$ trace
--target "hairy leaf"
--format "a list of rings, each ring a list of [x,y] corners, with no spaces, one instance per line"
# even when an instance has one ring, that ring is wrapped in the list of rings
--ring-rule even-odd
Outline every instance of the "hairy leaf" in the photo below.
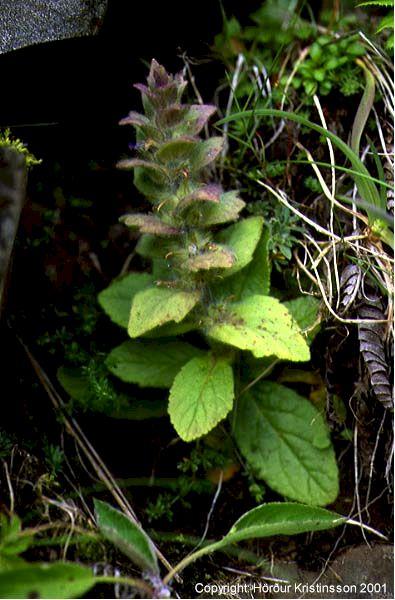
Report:
[[[168,236],[176,235],[180,233],[178,229],[162,221],[157,217],[153,215],[141,214],[129,214],[124,216],[120,219],[127,227],[135,227],[139,229],[141,233]]]
[[[51,564],[31,564],[13,569],[0,573],[0,596],[3,598],[26,598],[61,599],[80,598],[94,586],[95,580],[91,569],[75,563],[59,562],[55,562]]]
[[[149,287],[154,283],[152,275],[145,273],[130,273],[120,279],[115,280],[105,289],[99,293],[98,300],[100,305],[114,323],[122,327],[127,328],[129,320],[131,307],[134,296],[139,292]]]
[[[162,259],[173,249],[174,245],[172,240],[168,239],[162,239],[151,234],[143,234],[137,243],[135,248],[137,253],[145,258],[154,259]]]
[[[95,499],[94,502],[97,521],[98,526],[102,535],[116,546],[129,558],[144,571],[148,570],[152,573],[158,573],[158,567],[157,560],[153,544],[148,536],[137,523],[133,522],[129,517],[105,502]]]
[[[255,357],[260,358],[266,356],[276,356],[281,359],[296,361],[308,361],[310,357],[309,349],[298,327],[288,311],[277,299],[269,296],[254,295],[246,298],[241,302],[230,304],[226,308],[219,307],[213,310],[206,331],[207,335],[214,339],[241,349],[251,351]]]
[[[245,206],[245,202],[238,197],[238,192],[234,191],[222,193],[218,204],[208,204],[202,207],[202,214],[199,225],[202,227],[209,227],[231,221],[237,220],[241,211]]]
[[[217,237],[218,242],[223,244],[230,248],[236,259],[235,265],[224,272],[222,276],[229,276],[243,269],[252,259],[261,235],[263,226],[263,218],[259,216],[248,218],[238,222],[221,232]]]
[[[137,168],[142,168],[150,172],[150,176],[154,177],[162,182],[167,176],[167,172],[165,168],[161,166],[154,162],[147,161],[135,158],[131,159],[126,159],[122,160],[117,163],[118,168],[126,170]]]
[[[176,214],[182,214],[193,206],[199,204],[203,202],[212,203],[218,203],[220,199],[221,195],[221,186],[213,184],[209,185],[206,185],[196,189],[192,192],[180,200],[176,210]]]
[[[184,135],[189,133],[184,130],[183,125],[185,122],[186,115],[188,114],[189,109],[188,105],[184,105],[177,103],[167,106],[157,113],[157,124],[162,131],[165,128],[177,128],[180,124],[182,129],[179,134]]]
[[[165,341],[161,342],[149,341],[130,341],[125,342],[113,349],[107,358],[106,363],[111,372],[125,382],[137,384],[142,387],[148,387],[169,388],[180,369],[191,359],[202,355],[202,351],[186,342],[178,341]]]
[[[174,380],[169,399],[169,412],[171,421],[177,432],[183,440],[188,441],[198,438],[207,433],[217,425],[229,412],[232,408],[234,396],[234,388],[232,367],[223,359],[207,353],[205,356],[192,359],[183,367]]]
[[[230,268],[235,262],[235,258],[232,252],[228,249],[215,244],[211,244],[210,248],[203,252],[190,257],[184,264],[185,267],[192,272],[197,272],[195,271],[223,268]]]
[[[175,166],[180,162],[184,162],[190,159],[193,155],[197,147],[200,142],[193,138],[181,137],[163,143],[157,151],[155,156],[157,160],[169,167]]]
[[[133,338],[137,337],[153,329],[170,321],[181,322],[197,303],[200,299],[200,295],[199,291],[186,291],[172,288],[158,287],[151,287],[136,294],[133,300],[128,328],[129,335]]]
[[[146,196],[149,201],[154,204],[157,205],[164,201],[168,200],[172,193],[171,183],[167,178],[167,174],[163,173],[163,175],[153,169],[140,167],[135,167],[134,174],[134,184],[137,190]]]
[[[221,151],[223,147],[224,139],[221,137],[213,137],[203,141],[200,141],[193,154],[190,159],[190,163],[192,170],[196,172],[200,170],[215,160]]]
[[[198,135],[206,124],[211,116],[216,112],[217,108],[212,105],[191,105],[183,123],[179,127],[180,132],[185,134],[192,135]]]
[[[266,481],[268,485],[283,496],[309,504],[324,505],[334,501],[338,493],[338,471],[328,429],[321,415],[312,404],[289,388],[272,382],[265,381],[257,384],[239,398],[237,409],[234,434],[241,451],[258,477]]]
[[[176,82],[174,78],[167,72],[163,65],[159,64],[155,59],[152,59],[149,74],[147,78],[148,88],[153,91],[158,91],[162,88],[176,88]]]
[[[142,114],[134,111],[131,111],[126,117],[122,118],[119,122],[120,125],[131,125],[140,127],[141,126],[148,125],[150,122],[148,118]]]

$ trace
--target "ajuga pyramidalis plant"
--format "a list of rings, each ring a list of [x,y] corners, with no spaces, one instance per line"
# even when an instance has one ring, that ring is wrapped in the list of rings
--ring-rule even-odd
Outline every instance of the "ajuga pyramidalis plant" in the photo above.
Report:
[[[146,197],[152,207],[151,212],[126,214],[122,219],[126,226],[138,230],[141,234],[135,250],[152,264],[151,273],[132,272],[114,282],[98,296],[101,305],[114,322],[127,329],[130,339],[113,350],[106,360],[110,371],[124,381],[144,387],[170,388],[168,410],[172,424],[183,441],[190,441],[205,435],[230,413],[239,399],[232,418],[233,432],[240,449],[257,473],[275,489],[289,497],[320,504],[333,500],[337,492],[337,471],[326,427],[321,416],[308,401],[284,386],[265,381],[240,394],[257,374],[264,372],[272,360],[309,361],[308,337],[301,332],[316,321],[317,307],[313,298],[305,297],[284,304],[270,295],[270,266],[268,254],[268,234],[260,215],[241,219],[240,214],[245,205],[236,190],[224,190],[219,183],[210,181],[211,169],[223,146],[222,137],[201,138],[200,134],[215,111],[215,106],[181,103],[187,82],[181,74],[172,76],[153,59],[146,85],[136,84],[142,96],[144,114],[132,112],[120,122],[136,128],[136,156],[120,161],[119,168],[133,170],[135,187]],[[279,444],[289,435],[291,447],[299,435],[303,450],[294,448],[294,454]],[[200,333],[201,343],[195,332],[193,338],[200,346],[193,345],[184,338],[191,330]],[[291,473],[278,474],[284,456]],[[323,483],[316,481],[316,470],[327,469]],[[300,465],[299,450],[306,455],[307,465]],[[286,413],[294,419],[286,424]],[[264,458],[271,451],[271,462]]]

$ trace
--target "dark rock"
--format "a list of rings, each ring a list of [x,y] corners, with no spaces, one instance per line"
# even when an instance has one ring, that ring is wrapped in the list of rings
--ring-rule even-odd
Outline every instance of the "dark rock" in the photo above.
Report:
[[[107,6],[107,0],[48,0],[37,2],[37,0],[2,0],[0,15],[0,53],[5,53],[26,46],[56,40],[96,34],[102,22]]]

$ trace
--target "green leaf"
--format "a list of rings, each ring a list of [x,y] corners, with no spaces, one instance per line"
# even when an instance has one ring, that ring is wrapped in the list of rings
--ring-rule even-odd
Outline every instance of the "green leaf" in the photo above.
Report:
[[[139,292],[147,288],[153,284],[153,279],[152,275],[145,273],[130,273],[122,278],[114,281],[98,295],[98,300],[100,305],[114,323],[122,327],[127,328],[129,320],[130,312],[133,298]]]
[[[6,571],[0,573],[0,598],[19,598],[24,599],[28,598],[61,599],[80,598],[94,586],[95,582],[95,577],[90,569],[76,563],[66,563],[57,562],[50,564],[33,564]]]
[[[28,548],[32,541],[33,537],[32,535],[22,535],[22,526],[21,521],[18,516],[13,514],[7,519],[6,515],[0,512],[0,555],[5,555],[8,557],[22,553]]]
[[[181,137],[167,141],[162,144],[156,153],[156,158],[163,163],[176,163],[183,162],[191,158],[194,153],[199,143],[196,139],[190,138],[179,138]],[[171,164],[171,166],[177,166],[172,164]]]
[[[204,353],[200,350],[185,342],[179,341],[165,341],[161,342],[149,341],[134,341],[130,340],[113,349],[107,358],[106,363],[110,371],[124,382],[137,384],[142,387],[148,387],[169,388],[178,372],[189,360]]]
[[[310,49],[310,55],[313,60],[313,61],[318,62],[322,55],[322,47],[316,42],[314,43],[313,43]]]
[[[189,109],[185,117],[179,127],[176,131],[178,134],[178,131],[182,132],[184,131],[190,135],[195,135],[199,134],[207,122],[210,117],[216,112],[217,108],[211,105],[190,105]]]
[[[0,553],[0,573],[11,570],[22,568],[28,564],[24,559],[17,555],[9,555]]]
[[[236,274],[224,280],[218,287],[223,296],[231,296],[236,300],[241,300],[253,295],[268,295],[270,288],[270,284],[271,264],[269,258],[269,251],[268,247],[270,231],[265,227],[254,253],[253,258],[249,264]]]
[[[309,349],[297,325],[285,306],[276,299],[270,296],[253,295],[246,298],[241,302],[230,304],[224,308],[220,306],[212,308],[211,319],[207,324],[206,333],[212,338],[243,350],[250,350],[256,358],[267,356],[276,356],[281,359],[295,361],[308,361],[310,357]]]
[[[231,221],[237,220],[240,212],[245,206],[245,202],[238,197],[238,191],[230,191],[222,194],[218,203],[212,203],[204,205],[201,209],[201,216],[199,224],[202,227],[209,227]]]
[[[160,176],[155,170],[147,168],[137,167],[134,172],[134,184],[138,191],[145,195],[150,202],[154,203],[158,203],[162,200],[164,200],[171,196],[171,189],[169,181],[163,177]]]
[[[78,367],[63,367],[58,368],[57,374],[57,378],[59,382],[70,397],[82,405],[86,405],[88,397],[91,395],[92,391],[90,385],[89,377],[83,369]]]
[[[219,203],[221,195],[221,187],[218,185],[212,184],[196,188],[196,189],[182,198],[177,205],[176,212],[177,215],[182,215],[194,208],[202,209],[200,205],[207,203],[210,205]]]
[[[306,337],[308,343],[311,343],[318,332],[320,328],[319,310],[321,305],[320,301],[316,297],[305,295],[293,300],[284,302],[284,304]]]
[[[234,434],[241,451],[258,477],[263,479],[272,489],[286,497],[309,504],[324,505],[334,501],[338,493],[338,470],[328,429],[321,415],[312,404],[289,388],[272,382],[265,381],[256,385],[239,398],[237,409]]]
[[[348,56],[356,57],[365,55],[366,53],[366,49],[364,45],[360,42],[356,41],[347,46],[347,47],[346,51]]]
[[[200,437],[215,427],[229,412],[232,408],[234,396],[234,385],[232,368],[225,359],[208,354],[204,356],[193,359],[186,364],[177,375],[170,392],[169,403],[169,412],[171,421],[180,437],[185,441],[190,441]]]
[[[307,532],[320,531],[336,527],[344,523],[346,519],[338,514],[325,509],[297,503],[285,502],[275,502],[261,505],[249,511],[236,521],[227,535],[221,540],[221,544],[230,544],[244,540],[283,535],[294,535]]]
[[[144,571],[155,573],[159,572],[156,555],[152,541],[139,525],[135,523],[128,517],[110,505],[102,501],[95,499],[94,502],[97,521],[98,526],[104,538],[111,542],[124,554],[129,558]]]
[[[394,0],[367,0],[369,1],[362,2],[358,4],[357,3],[357,7],[372,6],[393,7],[394,5]]]
[[[376,31],[377,34],[387,28],[394,29],[394,16],[393,14],[389,14],[385,16],[384,16],[380,22],[378,27]]]
[[[129,335],[133,338],[138,337],[151,330],[170,321],[181,322],[197,303],[200,297],[199,291],[185,291],[173,288],[157,287],[151,287],[137,293],[133,300],[128,328]]]
[[[223,276],[229,276],[243,269],[252,259],[261,235],[263,226],[263,218],[258,216],[245,219],[238,222],[222,231],[217,237],[218,242],[223,244],[230,248],[236,259],[235,265],[223,272]]]
[[[190,161],[191,167],[193,171],[198,171],[209,164],[215,160],[223,148],[224,140],[222,137],[213,137],[204,141],[200,141],[197,146],[193,155],[191,156]]]
[[[179,323],[171,322],[151,330],[143,335],[143,337],[149,339],[153,338],[176,337],[183,334],[193,330],[198,329],[198,322],[190,315],[188,318]]]
[[[167,253],[171,251],[173,247],[173,243],[171,240],[167,239],[160,238],[154,235],[148,234],[143,234],[139,239],[136,245],[135,249],[137,253],[145,258],[154,259],[158,259],[163,260]]]

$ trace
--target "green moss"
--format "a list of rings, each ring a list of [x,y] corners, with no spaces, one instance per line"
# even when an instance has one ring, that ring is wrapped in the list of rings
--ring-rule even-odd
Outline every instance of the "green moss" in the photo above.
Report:
[[[26,164],[28,168],[41,164],[42,161],[38,159],[31,153],[23,142],[20,139],[12,137],[10,129],[5,129],[2,133],[0,130],[0,148],[9,147],[14,149],[25,156]]]

